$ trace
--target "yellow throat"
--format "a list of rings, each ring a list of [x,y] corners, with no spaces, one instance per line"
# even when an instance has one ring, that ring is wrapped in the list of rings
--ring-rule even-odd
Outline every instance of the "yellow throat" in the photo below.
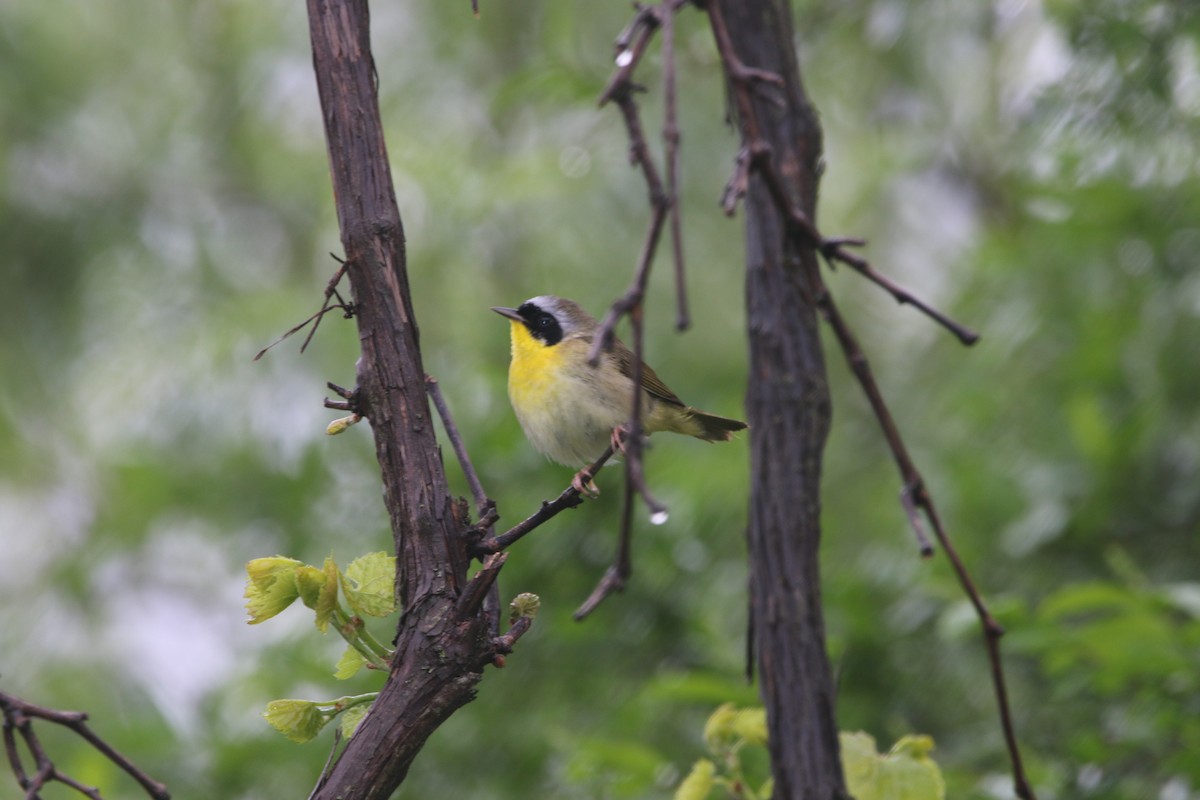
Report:
[[[510,397],[515,407],[521,409],[538,407],[552,399],[557,376],[563,365],[564,348],[557,346],[548,346],[533,337],[525,325],[516,321],[510,321],[511,335],[511,361],[508,384]]]

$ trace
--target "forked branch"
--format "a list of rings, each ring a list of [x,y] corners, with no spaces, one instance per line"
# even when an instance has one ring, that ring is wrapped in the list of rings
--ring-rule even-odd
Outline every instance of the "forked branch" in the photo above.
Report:
[[[101,798],[99,790],[83,784],[60,770],[47,753],[33,728],[33,721],[40,720],[62,726],[77,734],[108,759],[132,777],[141,786],[148,796],[157,800],[168,800],[170,796],[166,786],[154,780],[93,731],[87,724],[88,714],[81,712],[58,711],[34,704],[0,691],[0,710],[3,714],[3,735],[5,751],[12,771],[26,798],[37,798],[49,783],[59,782],[94,800]],[[33,758],[35,771],[31,776],[26,770],[17,741],[18,734]]]

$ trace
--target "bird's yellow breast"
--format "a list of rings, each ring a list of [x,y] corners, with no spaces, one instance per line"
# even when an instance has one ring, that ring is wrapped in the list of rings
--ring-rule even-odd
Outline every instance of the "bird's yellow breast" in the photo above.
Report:
[[[574,466],[584,466],[599,456],[606,446],[613,429],[623,421],[628,412],[631,383],[613,368],[611,374],[616,380],[605,380],[606,371],[602,368],[593,368],[586,363],[587,339],[567,338],[550,347],[532,336],[524,324],[514,321],[511,327],[512,351],[508,387],[513,409],[528,439],[537,450],[555,461]]]
[[[511,321],[511,362],[508,381],[510,397],[515,406],[522,409],[537,408],[558,393],[554,390],[564,363],[564,349],[560,347],[550,347],[533,337],[523,323]]]

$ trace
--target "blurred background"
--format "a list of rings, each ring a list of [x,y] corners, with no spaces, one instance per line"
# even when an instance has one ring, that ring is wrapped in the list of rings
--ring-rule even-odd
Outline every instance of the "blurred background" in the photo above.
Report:
[[[271,730],[258,714],[275,697],[328,698],[375,689],[379,676],[332,680],[341,640],[320,636],[298,608],[253,629],[243,623],[244,562],[277,552],[320,564],[391,546],[368,429],[326,438],[325,380],[353,383],[354,326],[331,315],[304,356],[295,336],[255,363],[252,355],[317,308],[339,248],[302,4],[275,0],[158,3],[66,0],[55,4],[0,2],[0,270],[5,286],[0,331],[0,688],[48,706],[89,711],[96,729],[181,797],[303,798],[324,764],[332,734],[298,746]],[[1003,644],[1019,735],[1040,798],[1200,798],[1200,272],[1200,9],[1153,0],[829,1],[793,5],[806,83],[825,123],[827,162],[819,221],[828,234],[866,236],[874,265],[984,335],[972,350],[844,269],[829,275],[964,558],[1009,634]],[[507,325],[487,308],[558,292],[599,313],[628,284],[647,222],[644,182],[628,165],[619,114],[594,103],[612,68],[612,40],[631,14],[626,3],[485,3],[477,21],[466,3],[374,3],[375,58],[427,369],[440,381],[487,489],[510,524],[562,489],[571,471],[545,462],[525,441],[506,401]],[[661,528],[638,517],[633,585],[581,625],[570,620],[613,552],[620,496],[616,470],[600,476],[603,495],[522,541],[501,577],[502,594],[538,592],[544,611],[505,669],[489,671],[478,695],[429,741],[399,797],[664,798],[702,749],[702,721],[719,702],[757,699],[744,681],[746,440],[721,446],[664,436],[648,455],[648,480],[672,513]],[[836,416],[825,464],[823,580],[841,729],[870,731],[884,748],[906,732],[931,733],[953,798],[1010,798],[1010,782],[978,625],[943,556],[922,563],[897,499],[899,480],[872,416],[836,349],[828,352]],[[725,123],[722,80],[704,17],[689,10],[677,22],[685,235],[694,328],[676,334],[667,259],[651,279],[646,358],[685,400],[716,413],[739,416],[745,376],[740,219],[726,220],[716,206],[739,142]],[[92,750],[44,726],[38,729],[61,768],[117,798],[139,790]],[[657,46],[640,71],[646,127],[658,148],[661,92]]]

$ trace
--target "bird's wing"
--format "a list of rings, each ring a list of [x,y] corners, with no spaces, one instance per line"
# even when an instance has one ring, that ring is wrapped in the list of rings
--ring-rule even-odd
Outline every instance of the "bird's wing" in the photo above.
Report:
[[[643,389],[656,399],[680,406],[685,405],[657,375],[652,368],[642,362],[641,375],[641,384]],[[632,380],[634,376],[634,367],[636,360],[634,353],[618,339],[614,339],[611,353],[621,373]]]

